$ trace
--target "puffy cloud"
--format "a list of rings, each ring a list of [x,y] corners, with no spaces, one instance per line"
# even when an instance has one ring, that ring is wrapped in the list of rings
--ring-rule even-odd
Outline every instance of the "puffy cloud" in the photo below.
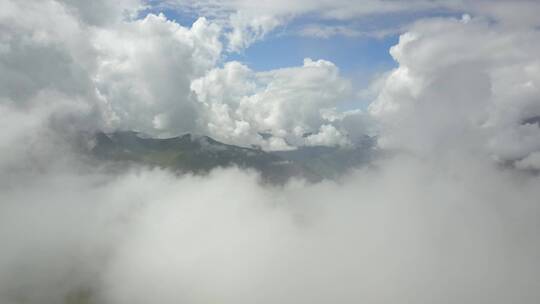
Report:
[[[227,63],[223,68],[212,70],[204,77],[193,82],[192,88],[206,109],[209,134],[219,139],[242,144],[257,143],[269,149],[283,148],[283,141],[295,146],[303,143],[305,133],[318,131],[321,126],[330,122],[323,116],[324,109],[332,109],[351,95],[351,86],[349,81],[340,76],[338,68],[330,62],[323,60],[314,61],[306,58],[302,67],[286,68],[256,73],[238,62]],[[274,144],[276,138],[282,138],[278,147],[268,146],[271,142],[265,140],[258,134],[262,132],[272,133]]]
[[[37,99],[52,105],[56,103],[55,96],[64,96],[60,99],[72,98],[74,104],[83,102],[93,109],[89,118],[80,117],[87,122],[94,120],[94,128],[111,128],[134,129],[153,134],[174,134],[198,131],[199,105],[194,99],[190,87],[191,81],[215,66],[221,55],[220,27],[200,17],[191,28],[183,27],[161,15],[149,15],[140,20],[122,19],[125,10],[136,11],[139,6],[132,1],[109,4],[104,2],[52,1],[6,1],[0,16],[0,67],[3,72],[0,76],[0,102],[29,108]],[[112,16],[97,15],[101,11],[105,11]],[[93,21],[93,17],[107,19]]]
[[[5,72],[0,77],[0,93],[6,103],[26,104],[39,94],[44,103],[54,103],[54,100],[44,100],[44,96],[63,95],[92,107],[91,114],[84,124],[94,120],[93,129],[132,129],[159,136],[175,135],[186,132],[206,133],[228,142],[245,145],[256,144],[268,149],[288,149],[304,143],[303,133],[317,132],[322,125],[331,123],[321,113],[336,106],[351,95],[351,84],[340,75],[337,66],[327,61],[306,59],[303,66],[255,73],[241,63],[233,62],[225,63],[223,68],[215,68],[222,55],[222,27],[204,18],[198,19],[189,29],[160,15],[150,14],[139,20],[119,19],[127,8],[120,2],[115,10],[117,18],[98,21],[80,14],[95,14],[81,2],[72,1],[64,2],[53,1],[21,3],[9,1],[2,15],[1,64]],[[265,32],[266,24],[254,25],[255,39]],[[101,10],[107,5],[96,1],[94,9]],[[272,138],[262,138],[260,132],[274,134]]]
[[[351,143],[350,142],[347,137],[338,130],[332,125],[322,125],[319,130],[317,134],[313,134],[306,137],[305,141],[307,145],[318,146],[345,146]]]
[[[528,118],[536,116],[540,113],[538,98],[539,82],[538,74],[534,72],[538,67],[539,61],[535,54],[540,50],[538,30],[517,30],[504,24],[495,24],[483,19],[466,16],[461,20],[450,18],[420,21],[401,37],[399,44],[391,48],[391,54],[400,65],[387,78],[378,98],[370,107],[370,111],[382,125],[380,143],[385,147],[411,150],[419,153],[430,154],[451,150],[467,150],[500,159],[519,159],[540,148],[540,133],[536,126],[522,123]]]
[[[177,134],[197,130],[199,114],[198,103],[191,97],[190,84],[192,80],[203,75],[205,71],[213,67],[221,53],[221,44],[219,40],[220,28],[203,18],[198,19],[190,29],[168,20],[162,15],[150,15],[143,19],[121,24],[116,27],[101,30],[97,33],[95,41],[96,47],[100,53],[98,69],[95,76],[95,83],[100,96],[108,102],[117,119],[111,125],[126,129],[134,129],[153,134]]]

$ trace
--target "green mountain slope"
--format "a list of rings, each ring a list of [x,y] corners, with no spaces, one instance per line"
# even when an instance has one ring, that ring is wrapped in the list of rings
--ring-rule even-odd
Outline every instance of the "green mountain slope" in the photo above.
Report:
[[[92,154],[99,159],[118,162],[133,162],[153,166],[157,166],[185,172],[204,173],[214,168],[234,166],[254,169],[260,172],[262,177],[269,182],[282,183],[292,177],[304,178],[310,181],[319,181],[326,178],[335,178],[352,168],[365,163],[369,160],[371,148],[367,147],[360,148],[306,147],[291,151],[267,152],[258,149],[248,148],[225,144],[206,136],[197,137],[190,134],[166,139],[148,138],[136,132],[126,131],[122,132],[107,133],[99,132],[93,137]]]

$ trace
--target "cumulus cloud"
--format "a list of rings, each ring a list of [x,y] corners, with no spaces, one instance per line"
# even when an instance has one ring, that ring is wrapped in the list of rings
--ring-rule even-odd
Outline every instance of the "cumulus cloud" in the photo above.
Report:
[[[125,129],[135,129],[152,134],[161,133],[177,134],[197,130],[199,111],[197,102],[191,97],[190,84],[192,80],[201,76],[217,62],[221,52],[221,44],[219,40],[220,28],[203,18],[198,19],[191,28],[185,28],[161,15],[150,14],[144,19],[122,24],[116,27],[101,30],[96,34],[95,45],[100,54],[98,70],[95,75],[96,88],[102,98],[106,100],[117,120],[112,125]]]
[[[95,22],[78,13],[95,14],[86,8],[85,4],[74,1],[62,2],[55,1],[23,3],[8,1],[2,20],[2,66],[5,72],[0,77],[0,92],[7,103],[23,104],[45,91],[67,96],[93,107],[92,121],[95,115],[101,116],[95,123],[94,129],[122,129],[135,130],[158,136],[171,136],[189,132],[213,135],[223,141],[244,145],[255,144],[268,149],[289,149],[302,144],[304,133],[317,132],[322,125],[331,123],[321,115],[321,111],[334,108],[351,95],[351,84],[330,61],[305,59],[303,66],[260,72],[255,72],[239,62],[226,62],[221,69],[215,66],[221,62],[223,49],[222,40],[236,32],[225,33],[220,25],[201,17],[190,27],[185,27],[161,15],[150,14],[140,19],[121,19]],[[265,33],[265,22],[248,25],[257,33],[251,38],[256,39]],[[112,10],[119,16],[129,8],[118,3],[118,9]],[[105,4],[100,2],[92,8],[105,11]],[[272,133],[272,138],[262,138],[261,133]],[[238,23],[246,19],[238,14]]]
[[[221,56],[220,27],[202,18],[196,21],[190,29],[159,15],[151,14],[140,20],[120,19],[114,22],[92,23],[76,11],[92,14],[82,2],[34,1],[26,2],[6,1],[0,16],[0,50],[2,58],[0,65],[3,71],[0,77],[0,97],[3,104],[14,104],[22,107],[36,100],[36,96],[41,96],[42,102],[53,104],[56,100],[44,100],[44,96],[62,95],[75,101],[87,103],[99,117],[94,127],[98,129],[134,129],[156,135],[195,132],[199,131],[199,103],[194,100],[190,87],[191,80],[202,76],[215,65]],[[92,7],[99,11],[107,11],[105,3],[97,2]],[[118,15],[125,11],[118,2]]]
[[[207,75],[192,82],[192,88],[207,110],[208,133],[219,139],[240,144],[259,143],[271,149],[284,148],[281,144],[277,147],[267,146],[272,142],[266,141],[258,134],[268,132],[275,138],[280,138],[291,145],[296,146],[302,143],[304,134],[317,131],[325,124],[330,124],[323,114],[323,112],[334,108],[351,95],[351,83],[341,76],[337,67],[329,61],[305,58],[303,66],[279,69],[263,72],[253,72],[246,66],[237,62],[229,62],[224,67],[210,71]]]
[[[540,49],[537,30],[516,30],[503,24],[493,24],[482,18],[472,18],[467,16],[460,20],[451,18],[420,21],[407,33],[401,36],[399,44],[391,48],[391,54],[400,65],[386,79],[379,96],[370,107],[370,111],[386,131],[381,132],[380,144],[390,148],[403,148],[429,154],[442,149],[468,149],[472,152],[487,154],[496,159],[519,159],[540,148],[540,134],[536,125],[524,124],[524,120],[538,115],[538,74],[534,73],[539,63],[535,53]]]
[[[332,125],[322,125],[319,130],[318,133],[307,136],[305,140],[307,145],[322,146],[346,146],[351,143],[346,136]]]

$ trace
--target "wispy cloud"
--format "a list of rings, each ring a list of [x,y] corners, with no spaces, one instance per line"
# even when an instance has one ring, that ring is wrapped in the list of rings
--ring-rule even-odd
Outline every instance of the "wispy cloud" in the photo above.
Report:
[[[364,30],[358,29],[352,26],[342,25],[328,25],[312,24],[308,24],[299,30],[299,34],[303,36],[313,37],[327,39],[336,36],[341,36],[353,38],[360,38],[364,37],[381,39],[390,36],[397,35],[403,32],[405,29],[401,27],[399,28],[376,29],[374,30]]]

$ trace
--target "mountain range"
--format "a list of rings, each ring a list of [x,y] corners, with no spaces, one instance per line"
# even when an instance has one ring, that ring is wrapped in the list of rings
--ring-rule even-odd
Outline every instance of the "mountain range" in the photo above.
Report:
[[[294,150],[280,151],[265,151],[252,147],[242,147],[223,143],[206,136],[197,136],[190,134],[164,139],[149,137],[135,131],[118,131],[110,133],[99,132],[94,135],[91,141],[90,151],[93,156],[101,160],[122,163],[133,163],[170,169],[179,172],[190,172],[198,174],[204,174],[215,168],[232,166],[259,171],[263,180],[273,183],[284,183],[292,177],[302,178],[315,183],[324,179],[336,179],[351,169],[367,164],[373,156],[374,139],[366,137],[360,144],[346,147],[308,146],[300,147]]]

